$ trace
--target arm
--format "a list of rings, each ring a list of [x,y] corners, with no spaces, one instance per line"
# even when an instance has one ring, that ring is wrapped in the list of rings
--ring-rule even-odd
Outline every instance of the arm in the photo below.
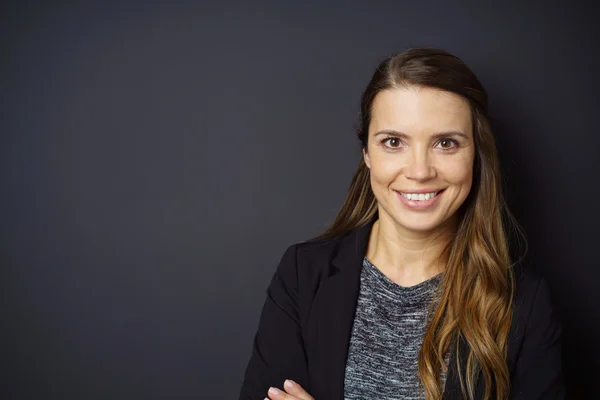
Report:
[[[300,325],[299,315],[297,277],[296,244],[286,250],[267,290],[267,295],[261,313],[258,330],[255,335],[251,357],[246,369],[239,400],[261,400],[265,398],[270,387],[276,387],[281,388],[286,379],[292,379],[303,387],[308,389],[308,378],[307,365]]]
[[[537,287],[537,292],[534,298],[521,348],[519,352],[515,369],[511,381],[511,393],[510,398],[514,400],[566,399],[563,377],[561,349],[561,326],[552,308],[549,291],[546,282],[541,278]]]

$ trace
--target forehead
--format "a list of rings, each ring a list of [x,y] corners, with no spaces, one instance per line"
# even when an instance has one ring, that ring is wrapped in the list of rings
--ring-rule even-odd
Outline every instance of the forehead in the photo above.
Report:
[[[404,88],[382,90],[376,96],[372,105],[370,126],[368,131],[375,133],[381,130],[388,129],[400,131],[409,135],[417,135],[452,130],[462,131],[470,136],[472,135],[472,120],[470,106],[464,98],[454,93],[432,88],[424,87],[411,86]]]

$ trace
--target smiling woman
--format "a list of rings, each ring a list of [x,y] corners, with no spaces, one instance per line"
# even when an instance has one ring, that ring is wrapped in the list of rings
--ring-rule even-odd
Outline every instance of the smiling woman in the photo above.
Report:
[[[396,230],[404,229],[415,232],[426,232],[427,236],[440,232],[451,232],[455,230],[459,217],[456,211],[464,202],[471,188],[473,170],[474,152],[471,111],[468,102],[456,94],[432,88],[406,85],[407,87],[383,90],[375,98],[371,107],[372,116],[369,128],[369,138],[363,150],[365,162],[370,171],[371,187],[378,202],[380,223],[392,223]]]
[[[552,399],[565,398],[561,362],[561,327],[553,312],[546,282],[510,258],[509,234],[520,232],[503,199],[499,162],[494,139],[487,117],[487,95],[477,78],[460,59],[443,50],[419,48],[392,55],[378,66],[362,97],[360,126],[357,132],[363,154],[342,208],[329,229],[318,237],[287,248],[269,286],[239,399],[486,399]]]

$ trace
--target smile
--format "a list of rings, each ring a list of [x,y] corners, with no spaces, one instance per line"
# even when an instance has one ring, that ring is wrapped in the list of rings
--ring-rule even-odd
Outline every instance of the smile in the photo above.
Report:
[[[422,201],[429,200],[433,198],[442,191],[440,190],[437,191],[428,193],[411,193],[397,192],[399,193],[405,198],[409,200],[418,201]]]
[[[435,204],[436,204],[445,190],[445,189],[423,193],[419,193],[401,192],[395,191],[398,198],[403,205],[409,209],[417,211],[424,211],[434,209]]]

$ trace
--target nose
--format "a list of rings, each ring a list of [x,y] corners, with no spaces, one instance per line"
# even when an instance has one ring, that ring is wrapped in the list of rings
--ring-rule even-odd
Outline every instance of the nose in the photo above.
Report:
[[[419,148],[415,147],[407,154],[408,158],[404,174],[407,179],[423,182],[433,178],[436,176],[436,171],[431,161],[429,152],[424,148]]]

